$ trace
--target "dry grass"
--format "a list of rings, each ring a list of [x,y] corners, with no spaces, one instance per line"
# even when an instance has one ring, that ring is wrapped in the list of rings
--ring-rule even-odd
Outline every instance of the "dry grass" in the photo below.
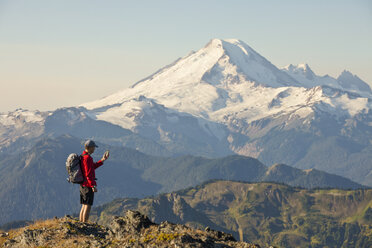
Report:
[[[0,237],[0,247],[3,247],[5,242],[7,239],[6,237]]]
[[[0,237],[0,247],[3,247],[5,242],[10,239],[13,239],[21,234],[24,230],[37,230],[44,229],[48,230],[48,234],[54,238],[49,241],[45,242],[45,243],[42,247],[78,247],[78,244],[83,244],[88,238],[81,235],[77,235],[71,239],[66,239],[63,233],[56,232],[56,230],[61,229],[61,220],[57,219],[48,219],[46,220],[37,220],[33,223],[28,226],[9,230],[8,233],[9,235],[5,237]]]
[[[56,227],[57,224],[60,223],[60,220],[56,219],[49,219],[45,220],[39,219],[41,220],[37,220],[33,223],[27,227],[23,227],[26,228],[29,230],[33,230],[45,228],[49,228]]]
[[[15,230],[9,230],[8,233],[9,235],[5,237],[0,237],[0,247],[3,247],[5,242],[9,239],[11,239],[15,237],[19,234],[18,229],[13,229]]]

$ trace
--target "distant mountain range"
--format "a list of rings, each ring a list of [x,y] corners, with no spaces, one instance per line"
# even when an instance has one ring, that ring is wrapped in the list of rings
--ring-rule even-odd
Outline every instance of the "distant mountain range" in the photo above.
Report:
[[[114,215],[123,215],[129,209],[135,209],[147,215],[151,220],[156,222],[167,221],[184,224],[201,229],[208,227],[233,234],[236,239],[259,244],[263,247],[275,246],[286,247],[372,247],[372,189],[349,190],[327,189],[319,189],[307,190],[274,183],[253,183],[219,180],[211,180],[200,185],[175,192],[140,199],[136,198],[129,198],[117,199],[107,204],[93,209],[93,219],[102,224],[108,224]]]
[[[191,53],[158,70],[153,74],[116,93],[79,106],[43,112],[18,109],[7,113],[0,114],[0,155],[4,157],[28,150],[41,138],[58,136],[68,134],[84,139],[91,138],[110,145],[130,147],[150,155],[174,157],[184,155],[202,156],[212,158],[218,158],[229,155],[238,154],[257,158],[265,164],[283,164],[302,169],[317,169],[345,177],[362,184],[372,186],[372,117],[371,110],[372,94],[369,85],[350,72],[344,71],[337,78],[316,75],[307,64],[289,65],[283,68],[278,68],[241,40],[231,39],[213,39],[204,47]]]
[[[302,170],[285,165],[279,164],[267,167],[256,159],[239,155],[232,155],[220,158],[208,158],[186,155],[175,157],[163,157],[148,155],[130,148],[107,146],[99,142],[99,147],[94,155],[96,162],[106,149],[110,149],[111,155],[108,161],[96,172],[99,191],[95,199],[95,206],[112,200],[119,197],[143,197],[160,193],[183,189],[187,187],[194,186],[210,179],[216,179],[237,180],[254,182],[259,181],[274,181],[309,188],[325,187],[340,188],[366,188],[348,179],[317,170]],[[45,218],[70,214],[79,210],[79,194],[78,185],[68,184],[65,162],[68,155],[74,152],[81,153],[83,140],[70,136],[63,135],[57,138],[46,138],[39,141],[30,149],[17,154],[0,159],[0,225],[12,221]]]

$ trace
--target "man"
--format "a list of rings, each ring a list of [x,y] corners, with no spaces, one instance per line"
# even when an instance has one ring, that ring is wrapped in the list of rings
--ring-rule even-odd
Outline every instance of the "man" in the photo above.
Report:
[[[94,164],[92,157],[90,155],[94,152],[96,147],[98,147],[93,140],[87,140],[85,143],[85,149],[82,155],[81,164],[81,169],[84,176],[84,180],[82,184],[80,184],[80,202],[82,205],[79,218],[81,222],[87,222],[89,218],[90,211],[93,204],[94,196],[94,192],[98,192],[97,187],[95,175],[95,170],[102,165],[105,160],[109,157],[109,154],[107,153],[104,154],[101,160]]]

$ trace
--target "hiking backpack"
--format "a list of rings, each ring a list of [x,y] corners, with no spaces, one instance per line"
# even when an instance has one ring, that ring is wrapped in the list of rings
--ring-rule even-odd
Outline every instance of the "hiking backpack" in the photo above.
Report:
[[[80,156],[75,153],[73,153],[69,155],[66,161],[66,167],[69,178],[68,176],[67,180],[68,182],[73,183],[79,184],[83,183],[84,179],[84,177],[81,168],[81,161],[82,157],[80,154]]]

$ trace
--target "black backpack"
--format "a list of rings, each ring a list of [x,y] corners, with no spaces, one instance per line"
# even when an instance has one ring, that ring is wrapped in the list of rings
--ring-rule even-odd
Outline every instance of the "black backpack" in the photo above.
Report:
[[[73,153],[69,155],[66,161],[66,167],[68,175],[67,181],[71,183],[82,184],[84,180],[84,177],[81,168],[81,161],[82,157],[80,154],[80,156],[75,153]]]

